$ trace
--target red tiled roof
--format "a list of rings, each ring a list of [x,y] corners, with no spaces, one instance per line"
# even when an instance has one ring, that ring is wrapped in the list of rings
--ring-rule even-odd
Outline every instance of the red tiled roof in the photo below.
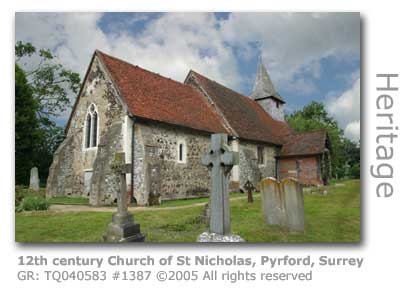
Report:
[[[228,133],[221,121],[221,119],[198,90],[190,86],[156,74],[121,60],[110,56],[99,51],[95,51],[97,55],[103,63],[109,72],[121,95],[125,101],[131,114],[141,118],[164,122],[214,133]]]
[[[224,116],[230,125],[241,138],[252,140],[265,142],[280,145],[285,142],[284,137],[294,132],[286,122],[282,122],[274,119],[255,101],[203,76],[197,72],[191,71],[197,82],[211,99],[213,100]]]
[[[308,155],[321,154],[324,152],[327,145],[327,133],[325,129],[321,129],[319,130],[311,131],[307,132],[294,134],[287,137],[286,142],[283,146],[281,152],[280,157],[294,156],[303,155]]]

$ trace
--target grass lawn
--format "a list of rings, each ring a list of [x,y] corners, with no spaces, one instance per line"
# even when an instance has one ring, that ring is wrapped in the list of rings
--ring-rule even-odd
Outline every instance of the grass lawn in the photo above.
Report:
[[[182,206],[191,205],[193,204],[206,202],[210,201],[208,197],[202,197],[204,198],[188,199],[184,199],[169,201],[163,201],[160,205],[154,206],[151,207],[155,208],[169,207]],[[230,194],[230,198],[242,197],[246,197],[247,199],[247,194],[241,193],[233,193],[235,194]]]
[[[88,198],[80,197],[67,197],[63,196],[61,197],[56,197],[48,199],[47,200],[48,203],[53,204],[86,204],[90,203]],[[45,188],[40,188],[40,190],[39,191],[35,191],[31,190],[26,187],[22,186],[16,186],[15,190],[15,194],[16,198],[22,199],[23,198],[33,196],[45,198]]]
[[[249,242],[360,242],[360,183],[358,179],[342,182],[342,186],[333,185],[329,187],[328,195],[305,194],[305,234],[291,235],[276,226],[269,226],[264,223],[261,208],[261,198],[256,196],[254,204],[248,204],[245,198],[231,202],[231,210],[232,232],[239,235]],[[111,213],[98,212],[56,213],[48,211],[41,212],[16,213],[15,226],[16,241],[21,242],[99,242],[111,218]],[[208,228],[206,224],[202,223],[199,217],[204,207],[193,207],[176,210],[150,211],[142,211],[135,213],[135,218],[141,225],[142,232],[147,235],[146,242],[195,242],[197,236]],[[193,202],[189,200],[189,204]]]

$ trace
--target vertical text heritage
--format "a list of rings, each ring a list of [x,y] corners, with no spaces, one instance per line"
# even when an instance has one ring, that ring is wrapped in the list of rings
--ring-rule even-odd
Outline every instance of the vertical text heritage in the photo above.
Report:
[[[377,197],[383,197],[387,198],[392,196],[394,192],[393,186],[391,182],[394,175],[394,169],[391,161],[394,155],[394,139],[398,137],[397,132],[399,129],[395,122],[393,110],[394,100],[399,89],[396,85],[397,85],[398,74],[377,74],[377,81],[380,86],[376,87],[377,92],[376,107],[377,111],[376,116],[376,163],[370,166],[370,173],[372,177],[379,180],[376,189]]]

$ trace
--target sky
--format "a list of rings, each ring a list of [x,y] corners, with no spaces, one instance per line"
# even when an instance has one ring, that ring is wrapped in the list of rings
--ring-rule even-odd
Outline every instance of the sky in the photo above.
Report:
[[[97,49],[164,76],[183,82],[190,68],[245,95],[250,95],[255,78],[258,62],[262,60],[268,71],[276,89],[286,102],[286,113],[301,109],[313,100],[324,103],[328,111],[338,122],[345,132],[346,137],[358,142],[360,134],[360,13],[281,13],[16,13],[15,34],[16,41],[31,42],[36,48],[50,48],[64,66],[79,73],[83,78],[93,53]],[[62,114],[58,119],[59,124],[65,124],[68,118],[69,112]]]

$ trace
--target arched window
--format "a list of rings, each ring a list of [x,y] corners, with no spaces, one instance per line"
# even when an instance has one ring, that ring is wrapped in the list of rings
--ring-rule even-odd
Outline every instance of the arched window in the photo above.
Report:
[[[98,134],[99,128],[98,130],[99,120],[98,113],[95,104],[91,104],[88,109],[87,112],[85,122],[84,147],[85,149],[95,147],[98,145]]]

